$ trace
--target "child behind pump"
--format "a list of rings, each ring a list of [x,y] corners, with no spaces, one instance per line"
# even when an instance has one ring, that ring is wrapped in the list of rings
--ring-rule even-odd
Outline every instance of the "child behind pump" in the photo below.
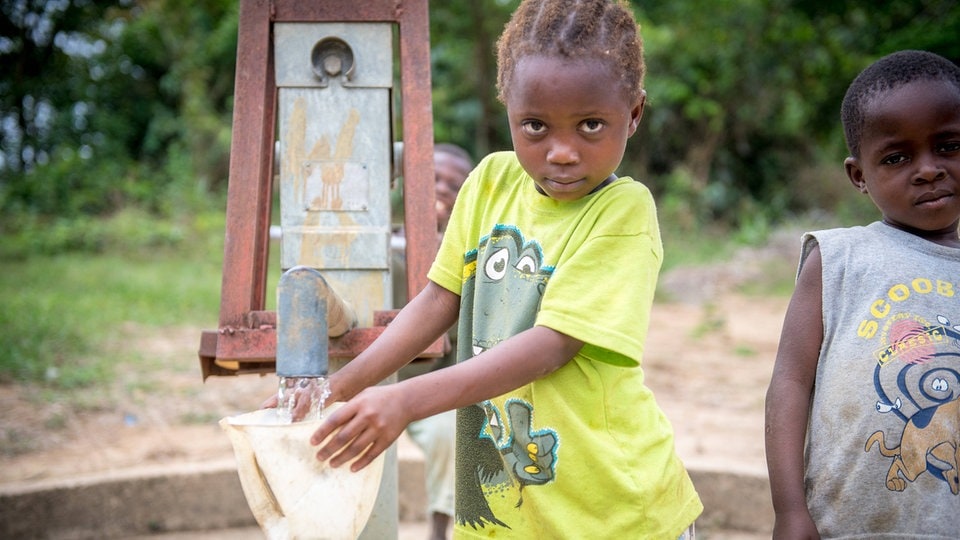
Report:
[[[424,453],[424,470],[429,526],[428,540],[446,540],[454,514],[455,464],[455,438],[456,410],[449,410],[433,416],[412,422],[406,427],[408,435]],[[472,158],[465,149],[450,143],[434,144],[434,165],[436,202],[435,207],[439,239],[446,229],[454,203],[463,183],[474,166]],[[394,306],[403,306],[407,301],[405,254],[405,239],[402,229],[395,231],[392,240],[391,272],[393,284]],[[428,361],[413,362],[397,373],[400,380],[427,372],[445,368],[456,363],[456,351],[457,335],[455,325],[447,334],[451,344],[442,357]]]
[[[360,455],[351,468],[360,469],[391,444],[409,422],[457,408],[456,538],[690,538],[702,504],[674,448],[672,429],[644,381],[640,366],[662,252],[654,200],[644,184],[615,174],[644,107],[642,40],[627,2],[615,0],[527,0],[519,6],[498,42],[498,91],[507,110],[514,151],[490,154],[471,172],[457,200],[427,284],[366,351],[330,377],[331,400],[348,401],[313,434],[313,445],[340,429],[318,448],[318,458],[339,466]],[[458,364],[391,385],[373,386],[416,356],[459,318]]]
[[[852,82],[843,101],[841,115],[850,156],[844,161],[846,173],[855,188],[870,197],[883,217],[866,226],[805,233],[795,290],[786,314],[776,362],[766,401],[766,452],[776,518],[774,538],[957,538],[960,533],[960,449],[960,208],[960,68],[942,57],[924,51],[901,51],[877,60]]]

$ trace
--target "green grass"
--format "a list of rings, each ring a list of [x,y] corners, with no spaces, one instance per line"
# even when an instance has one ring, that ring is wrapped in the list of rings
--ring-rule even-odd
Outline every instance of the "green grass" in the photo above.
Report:
[[[108,243],[100,252],[79,251],[52,255],[37,255],[0,260],[0,291],[5,305],[0,314],[0,382],[41,382],[62,388],[84,387],[113,378],[112,368],[120,359],[105,352],[116,350],[116,341],[123,339],[123,329],[133,323],[139,328],[159,328],[175,325],[209,326],[216,323],[219,304],[223,230],[216,217],[194,219],[181,240],[156,246],[146,234],[147,242]],[[170,225],[139,218],[132,224],[128,216],[123,226],[129,228],[166,228]]]
[[[664,259],[662,264],[661,271],[666,271],[676,267],[692,265],[708,264],[713,261],[728,259],[733,253],[737,246],[729,237],[719,234],[691,233],[670,228],[670,223],[661,223],[661,235],[664,248]]]
[[[739,288],[740,293],[753,296],[779,296],[786,297],[791,295],[794,289],[798,260],[789,258],[777,258],[760,262],[764,278],[746,283]],[[796,253],[799,258],[799,246]]]

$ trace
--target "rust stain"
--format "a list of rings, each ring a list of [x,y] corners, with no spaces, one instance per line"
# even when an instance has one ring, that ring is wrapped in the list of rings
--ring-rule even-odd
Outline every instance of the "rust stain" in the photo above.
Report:
[[[331,285],[339,294],[343,298],[347,300],[357,317],[359,326],[371,326],[373,322],[373,312],[382,309],[386,302],[385,296],[386,292],[383,273],[375,270],[349,270],[332,274],[329,280]]]
[[[355,137],[361,114],[356,108],[351,108],[342,127],[337,135],[335,144],[332,148],[328,137],[322,135],[300,163],[307,160],[320,165],[309,165],[297,168],[298,179],[302,178],[298,193],[305,193],[307,183],[320,182],[322,186],[321,194],[309,202],[309,209],[320,209],[337,210],[343,207],[340,188],[345,178],[345,163],[352,157]],[[315,267],[322,267],[322,260],[337,259],[342,263],[349,252],[349,246],[352,240],[351,235],[338,235],[332,238],[327,236],[322,239],[309,234],[303,234],[300,239],[299,264]],[[300,148],[305,147],[304,140],[306,132],[306,114],[304,110],[294,108],[298,121]],[[304,226],[315,227],[320,225],[320,213],[315,211],[307,211]]]
[[[304,234],[301,239],[299,264],[316,268],[324,268],[334,265],[338,267],[350,267],[350,246],[356,239],[355,231],[343,230],[335,234]]]
[[[284,135],[287,142],[285,154],[282,158],[281,164],[283,178],[292,178],[295,200],[303,200],[305,196],[306,183],[305,178],[301,176],[300,164],[303,160],[305,155],[306,119],[306,103],[302,96],[294,100],[292,113],[290,119],[288,130]]]
[[[344,162],[352,157],[353,151],[354,138],[360,118],[358,110],[352,107],[345,122],[337,137],[335,147],[331,152],[330,143],[326,137],[321,137],[309,154],[309,159],[321,162],[320,170],[313,173],[319,173],[322,189],[319,200],[310,201],[310,208],[326,208],[337,210],[342,208],[343,202],[340,193],[340,186],[344,179]],[[316,180],[311,174],[311,180]]]
[[[354,227],[358,226],[358,222],[352,213],[340,213],[337,215],[338,221],[340,226],[345,228]]]

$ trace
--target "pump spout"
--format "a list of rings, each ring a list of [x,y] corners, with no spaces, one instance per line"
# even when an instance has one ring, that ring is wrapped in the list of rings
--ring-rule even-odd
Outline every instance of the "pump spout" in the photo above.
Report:
[[[357,325],[356,315],[352,309],[327,283],[317,269],[304,266],[296,266],[286,271],[280,278],[277,290],[277,329],[276,374],[281,377],[325,377],[328,372],[329,357],[328,352],[328,337],[340,337]]]

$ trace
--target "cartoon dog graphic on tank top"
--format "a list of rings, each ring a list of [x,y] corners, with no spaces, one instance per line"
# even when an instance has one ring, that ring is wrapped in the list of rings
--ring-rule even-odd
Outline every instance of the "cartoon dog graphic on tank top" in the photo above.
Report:
[[[888,440],[896,436],[877,429],[865,441],[865,451],[870,452],[875,444],[881,455],[892,460],[886,475],[885,484],[890,491],[902,492],[924,472],[946,483],[953,495],[960,493],[960,387],[960,325],[952,325],[947,317],[938,314],[933,322],[904,312],[891,317],[880,334],[881,347],[875,353],[877,363],[874,369],[874,385],[878,395],[877,413],[894,415],[904,423],[898,442]]]

